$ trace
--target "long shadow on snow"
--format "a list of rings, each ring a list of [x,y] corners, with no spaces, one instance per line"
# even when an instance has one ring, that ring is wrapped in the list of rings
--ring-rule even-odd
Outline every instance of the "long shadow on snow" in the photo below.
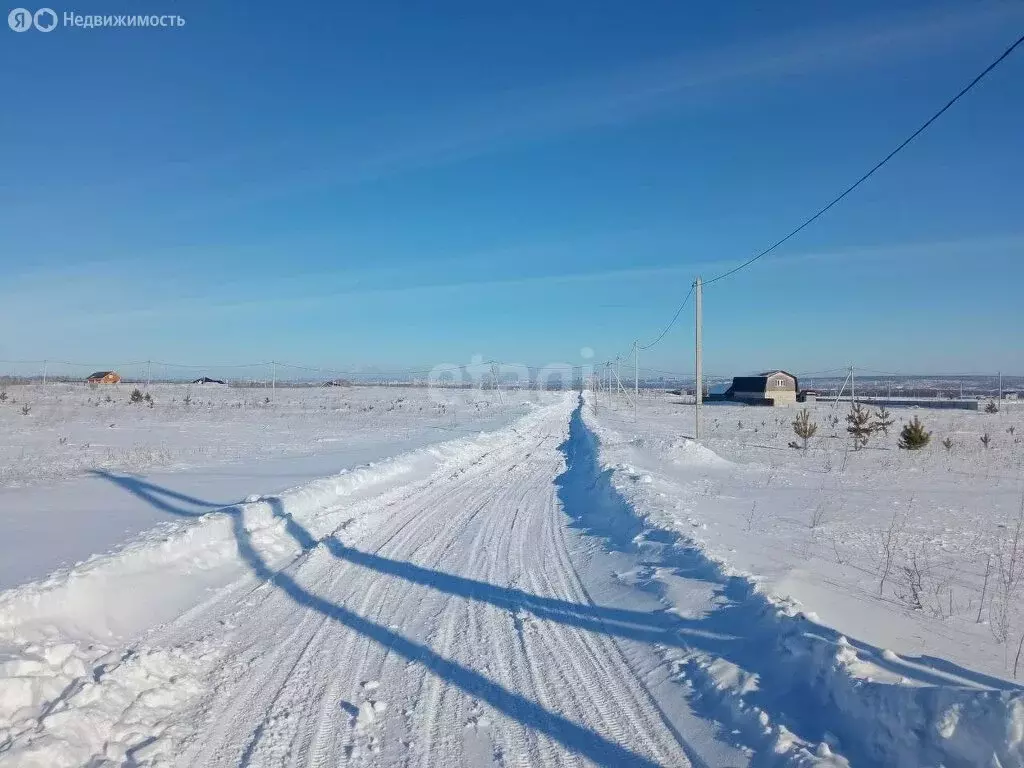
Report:
[[[114,473],[100,469],[93,469],[88,472],[99,478],[107,480],[147,502],[156,509],[177,516],[198,517],[213,511],[219,511],[231,505],[204,500],[154,484],[131,475]],[[176,505],[176,503],[188,505],[198,509],[190,510]]]
[[[718,566],[672,531],[646,528],[631,505],[614,487],[610,470],[599,471],[596,439],[584,425],[579,407],[572,413],[568,438],[559,447],[566,460],[566,470],[556,478],[559,499],[573,526],[603,541],[607,549],[639,554],[647,566],[672,570],[676,575],[708,584],[717,594],[716,608],[704,618],[689,618],[665,611],[638,611],[569,602],[447,573],[353,549],[332,536],[319,541],[287,513],[278,497],[264,498],[304,552],[322,544],[333,556],[359,566],[447,593],[490,604],[513,613],[525,608],[541,619],[651,645],[706,652],[759,675],[762,685],[745,700],[774,713],[776,719],[807,740],[820,742],[829,731],[843,739],[846,757],[863,759],[868,763],[879,756],[856,755],[857,734],[837,709],[822,705],[815,693],[795,683],[791,673],[772,650],[779,644],[778,628],[763,618],[764,606],[752,600],[752,586],[745,578],[724,575]],[[238,506],[216,510],[231,515],[239,553],[257,576],[269,580],[295,600],[379,642],[512,717],[602,764],[652,765],[647,760],[507,690],[467,668],[439,656],[427,648],[305,590],[287,574],[271,569],[254,548]],[[847,637],[851,645],[878,665],[927,686],[973,685],[1019,691],[1019,686],[931,658],[885,659],[878,647]],[[193,518],[205,513],[176,507],[167,498],[206,508],[208,503],[129,477],[96,472],[162,510]],[[836,644],[840,634],[829,628],[803,620],[801,633]],[[694,699],[694,706],[706,714],[719,714],[719,705]]]
[[[241,505],[216,508],[216,513],[230,516],[239,555],[256,576],[273,584],[298,604],[311,609],[367,637],[410,661],[420,664],[438,677],[487,703],[507,716],[603,766],[639,766],[643,768],[659,768],[656,763],[509,690],[469,668],[441,656],[425,645],[413,641],[344,607],[311,593],[285,572],[272,570],[253,545],[250,532],[246,529]],[[210,505],[203,501],[132,477],[97,470],[93,473],[110,481],[162,511],[188,518],[198,518],[207,513]],[[283,520],[287,531],[305,552],[313,549],[320,543],[284,509],[278,497],[264,497],[275,516]],[[449,583],[455,594],[478,594],[477,586]],[[340,558],[349,552],[330,536],[325,543]],[[196,510],[183,506],[176,506],[174,502],[207,509]]]

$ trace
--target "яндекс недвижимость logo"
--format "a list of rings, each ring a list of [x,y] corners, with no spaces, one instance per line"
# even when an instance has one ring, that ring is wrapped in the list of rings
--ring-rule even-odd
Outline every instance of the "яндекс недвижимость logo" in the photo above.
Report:
[[[55,29],[58,23],[57,13],[49,8],[42,8],[34,12],[24,8],[15,8],[8,13],[8,25],[15,32],[23,32],[35,27],[38,31],[49,32]]]
[[[80,14],[73,11],[64,11],[62,18],[64,27],[71,29],[134,28],[144,29],[165,28],[183,28],[186,24],[186,19],[178,14]],[[8,13],[8,25],[14,32],[24,32],[33,28],[42,32],[51,32],[61,24],[61,19],[52,8],[41,8],[33,12],[24,8],[15,8]]]

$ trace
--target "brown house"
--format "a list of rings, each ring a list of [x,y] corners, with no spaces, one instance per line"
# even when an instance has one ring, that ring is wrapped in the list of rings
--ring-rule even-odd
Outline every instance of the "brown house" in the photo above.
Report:
[[[99,371],[92,374],[87,378],[87,382],[91,384],[116,384],[121,381],[121,377],[117,372],[111,371]]]
[[[780,370],[766,372],[757,376],[735,377],[732,385],[726,392],[726,399],[738,401],[756,405],[776,405],[791,404],[797,402],[798,381],[796,376]]]

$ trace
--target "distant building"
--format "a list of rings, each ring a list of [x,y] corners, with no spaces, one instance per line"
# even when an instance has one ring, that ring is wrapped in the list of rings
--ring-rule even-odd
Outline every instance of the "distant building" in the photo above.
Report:
[[[797,395],[797,401],[807,403],[815,403],[821,394],[814,390],[806,389],[801,391]]]
[[[120,383],[121,377],[117,372],[111,371],[100,371],[92,373],[86,380],[89,384],[115,384]]]
[[[795,404],[797,400],[798,381],[796,376],[780,370],[775,370],[755,376],[735,377],[732,384],[726,392],[726,399],[756,405],[778,405]]]
[[[204,376],[191,382],[193,384],[214,384],[223,385],[226,383],[224,381]]]
[[[1009,401],[1015,401],[1019,399],[1019,395],[1017,391],[1003,391],[1003,399]]]

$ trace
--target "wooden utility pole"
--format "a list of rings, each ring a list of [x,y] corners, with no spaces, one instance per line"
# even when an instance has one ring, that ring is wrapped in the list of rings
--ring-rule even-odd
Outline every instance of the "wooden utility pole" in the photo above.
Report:
[[[638,350],[639,348],[638,341],[634,341],[634,421],[637,422],[638,410]]]
[[[701,436],[701,412],[703,396],[702,351],[702,281],[698,275],[695,282],[695,377],[696,381],[695,392],[695,439],[699,441]]]

